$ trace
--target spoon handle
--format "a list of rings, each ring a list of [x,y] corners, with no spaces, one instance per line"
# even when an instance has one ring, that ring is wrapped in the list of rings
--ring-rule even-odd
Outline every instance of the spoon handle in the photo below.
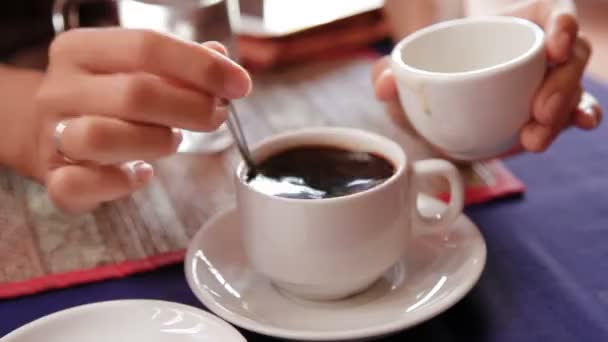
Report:
[[[243,159],[247,165],[249,169],[249,174],[254,174],[257,172],[255,163],[247,143],[245,135],[244,135],[240,121],[238,117],[236,109],[232,102],[229,102],[229,113],[227,123],[227,125],[232,135],[234,140],[236,141],[237,147]]]

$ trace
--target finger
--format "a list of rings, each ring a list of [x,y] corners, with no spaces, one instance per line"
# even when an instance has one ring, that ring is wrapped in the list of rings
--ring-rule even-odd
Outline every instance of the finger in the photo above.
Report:
[[[216,129],[227,118],[227,111],[225,107],[221,107],[218,99],[205,94],[181,87],[176,86],[158,77],[148,74],[140,73],[136,74],[113,74],[89,76],[78,75],[76,79],[66,80],[65,84],[48,89],[40,94],[38,100],[49,108],[65,115],[81,115],[108,116],[136,122],[162,126],[182,128],[197,131],[208,131]]]
[[[531,152],[544,152],[551,145],[561,132],[571,124],[574,111],[576,107],[576,103],[580,97],[580,90],[576,90],[575,95],[570,102],[570,103],[560,110],[564,112],[560,116],[558,121],[552,125],[544,125],[534,121],[527,124],[522,131],[521,136],[521,145],[527,150]]]
[[[152,160],[172,154],[176,151],[182,139],[181,131],[162,126],[138,124],[108,117],[88,116],[64,120],[65,127],[59,137],[62,154],[73,160],[94,162],[101,165],[118,164],[133,160]]]
[[[228,56],[228,52],[225,46],[222,44],[216,41],[206,41],[208,42],[203,42],[201,45],[216,51],[226,56]],[[175,79],[167,79],[170,83],[180,87],[188,87],[188,84]]]
[[[394,75],[390,69],[388,69],[378,76],[374,85],[375,93],[377,98],[381,101],[387,102],[390,101],[398,101],[398,93],[395,79]]]
[[[575,49],[575,54],[570,61],[551,70],[536,97],[533,106],[533,111],[534,119],[539,123],[545,125],[553,125],[557,123],[567,110],[573,96],[576,96],[576,90],[579,84],[585,68],[590,56],[590,47],[587,41],[583,39],[579,39]]]
[[[581,100],[583,94],[583,90],[581,85],[578,85],[573,92],[573,96],[571,98],[570,104],[568,105],[568,109],[571,114],[571,118],[573,118],[575,112]]]
[[[385,107],[388,113],[391,120],[394,124],[410,133],[414,133],[413,127],[407,118],[399,102],[389,102]]]
[[[578,94],[575,98],[580,100],[572,103],[569,107],[569,111],[574,114],[565,117],[567,120],[572,115],[571,122],[561,122],[556,125],[550,126],[540,124],[536,122],[531,122],[522,130],[521,139],[521,143],[526,150],[533,152],[543,152],[550,146],[560,133],[571,123],[580,128],[589,130],[597,127],[601,122],[603,114],[598,101],[590,94],[582,91],[579,86]]]
[[[68,165],[51,171],[46,178],[46,184],[49,195],[56,206],[68,212],[75,213],[85,212],[96,208],[99,204],[121,198],[141,188],[153,178],[153,169],[151,165],[141,161],[137,161],[120,166],[94,166]]]
[[[582,129],[590,130],[595,128],[599,126],[603,118],[603,114],[602,109],[599,103],[595,97],[588,93],[584,92],[583,93],[575,111],[573,118],[573,123],[578,127]]]
[[[546,48],[548,57],[551,62],[558,64],[566,62],[570,57],[577,39],[579,28],[577,18],[571,13],[566,13],[562,12],[556,13],[554,12],[549,18],[547,30]]]
[[[63,63],[74,64],[93,73],[146,72],[167,78],[175,79],[199,90],[203,90],[222,98],[239,98],[247,95],[251,88],[251,80],[247,72],[239,65],[207,45],[175,39],[154,31],[112,28],[102,29],[78,29],[65,32],[56,38],[50,48],[51,61],[64,61]]]
[[[388,113],[390,118],[396,125],[409,132],[414,133],[411,123],[407,119],[405,114],[399,101],[395,78],[394,75],[390,69],[390,60],[388,56],[386,56],[377,61],[374,65],[372,71],[372,79],[376,96],[381,101],[386,102],[386,110]]]
[[[538,153],[543,152],[549,147],[551,143],[557,135],[556,131],[554,127],[540,124],[536,122],[529,122],[522,130],[520,139],[522,147],[528,151]]]
[[[209,48],[214,50],[224,55],[224,56],[228,56],[228,51],[226,47],[222,44],[216,41],[208,41],[201,44],[202,45]]]
[[[529,151],[538,153],[546,151],[562,131],[570,125],[576,105],[576,102],[580,96],[580,90],[574,90],[575,95],[571,99],[570,103],[559,109],[558,120],[551,125],[546,125],[533,121],[529,123],[523,128],[520,141],[523,148]]]
[[[388,56],[384,56],[374,63],[373,67],[372,68],[372,83],[374,84],[376,83],[379,76],[386,70],[390,69],[390,57]]]

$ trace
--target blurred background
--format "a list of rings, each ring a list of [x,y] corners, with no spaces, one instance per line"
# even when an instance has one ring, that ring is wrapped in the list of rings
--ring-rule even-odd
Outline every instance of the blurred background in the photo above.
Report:
[[[162,20],[170,21],[176,19],[166,15],[167,8],[184,7],[198,6],[195,22],[199,25],[193,35],[188,26],[173,22],[170,31],[184,35],[185,39],[201,40],[212,39],[221,40],[225,33],[217,31],[228,25],[220,25],[226,16],[221,13],[230,7],[231,26],[235,34],[231,40],[238,42],[241,61],[251,69],[267,69],[290,63],[322,59],[332,54],[346,54],[387,38],[390,34],[386,19],[400,22],[408,22],[410,26],[421,27],[431,21],[458,15],[458,0],[407,0],[407,5],[399,0],[386,0],[398,4],[393,7],[416,7],[415,11],[391,11],[397,18],[386,17],[382,10],[383,0],[360,0],[338,1],[312,0],[121,0],[122,12],[112,8],[111,0],[84,0],[87,5],[81,6],[81,26],[93,26],[103,24],[98,21],[101,14],[105,19],[105,25],[129,22],[127,26],[155,27]],[[53,0],[7,1],[0,3],[0,10],[4,16],[0,26],[0,60],[18,59],[22,65],[40,64],[27,61],[30,55],[23,48],[52,35],[49,13]],[[595,79],[608,80],[608,0],[576,0],[583,33],[589,37],[595,50],[588,71]],[[441,3],[442,11],[431,18],[428,11],[436,3]],[[18,56],[6,56],[18,50]],[[41,20],[31,20],[34,16]]]
[[[275,0],[240,0],[241,20],[237,30],[241,38],[244,58],[253,64],[263,66],[305,57],[321,51],[342,50],[364,44],[368,41],[380,39],[388,35],[387,28],[383,23],[382,11],[376,9],[382,7],[383,0],[328,1],[316,0],[303,1]],[[576,0],[582,31],[591,41],[594,48],[594,52],[588,71],[591,77],[608,82],[608,0]],[[423,13],[413,13],[401,17],[407,20],[426,20]],[[316,33],[326,38],[330,34],[334,36],[330,44],[324,44],[314,39]],[[305,46],[294,47],[294,43],[290,43],[298,40],[303,41]],[[447,3],[451,0],[439,0]]]
[[[582,31],[592,42],[594,50],[589,67],[588,71],[591,76],[602,81],[608,81],[608,1],[604,0],[577,0],[576,2],[578,7]]]

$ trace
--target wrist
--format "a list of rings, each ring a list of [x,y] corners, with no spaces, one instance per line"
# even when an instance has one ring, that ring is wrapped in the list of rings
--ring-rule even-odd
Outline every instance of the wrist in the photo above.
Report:
[[[3,138],[0,144],[0,164],[16,171],[25,176],[42,180],[38,165],[37,140],[38,142],[37,125],[34,101],[35,96],[43,78],[43,72],[0,66],[0,79],[4,79],[0,87],[0,97],[2,101],[0,105],[0,134]]]

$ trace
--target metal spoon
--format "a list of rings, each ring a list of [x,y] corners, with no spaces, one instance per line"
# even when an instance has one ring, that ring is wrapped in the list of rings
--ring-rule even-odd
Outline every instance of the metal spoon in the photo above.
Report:
[[[229,113],[227,123],[227,125],[237,145],[237,147],[242,157],[248,168],[248,177],[257,174],[257,168],[251,153],[240,123],[237,113],[236,109],[232,102],[228,102],[229,109]]]

